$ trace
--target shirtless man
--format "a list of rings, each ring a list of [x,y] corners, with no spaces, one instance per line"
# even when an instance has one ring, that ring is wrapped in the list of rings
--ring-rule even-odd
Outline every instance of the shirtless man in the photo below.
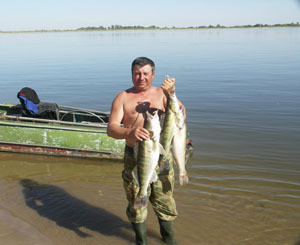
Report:
[[[143,114],[147,111],[152,112],[159,109],[160,114],[165,112],[167,101],[166,93],[174,89],[175,79],[166,79],[160,88],[151,85],[155,75],[155,66],[153,61],[145,57],[139,57],[134,60],[131,66],[133,87],[119,93],[114,100],[112,104],[110,119],[107,131],[108,135],[117,139],[126,139],[126,144],[124,158],[124,168],[122,175],[125,191],[127,196],[128,204],[126,212],[136,234],[136,244],[146,244],[146,226],[147,208],[143,207],[136,209],[133,205],[139,189],[138,184],[132,174],[133,169],[136,167],[137,163],[133,153],[133,147],[137,141],[147,140],[149,137],[149,132],[143,128],[145,118]],[[173,198],[174,176],[173,164],[172,159],[168,159],[171,163],[170,168],[161,173],[157,167],[158,179],[156,182],[152,183],[148,190],[149,199],[159,220],[161,234],[164,241],[169,244],[176,244],[173,235],[173,221],[177,215],[175,203]],[[179,101],[180,106],[184,108],[181,102]],[[120,127],[122,122],[125,127]]]

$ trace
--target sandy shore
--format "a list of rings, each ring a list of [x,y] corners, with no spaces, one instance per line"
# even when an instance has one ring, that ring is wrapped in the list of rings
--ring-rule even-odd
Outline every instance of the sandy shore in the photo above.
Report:
[[[1,244],[12,245],[50,245],[54,245],[54,243],[47,237],[41,233],[34,227],[20,219],[12,215],[11,213],[4,209],[0,209],[0,236]]]

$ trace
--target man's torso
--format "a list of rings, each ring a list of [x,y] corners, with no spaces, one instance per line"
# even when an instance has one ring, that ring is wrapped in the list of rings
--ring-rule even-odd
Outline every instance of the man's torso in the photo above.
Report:
[[[126,128],[134,128],[139,126],[143,127],[145,119],[144,116],[146,111],[153,113],[153,111],[158,110],[160,111],[160,113],[165,111],[166,100],[162,90],[156,87],[152,87],[149,91],[134,93],[131,89],[127,90],[124,99],[123,108],[124,112],[123,123]]]

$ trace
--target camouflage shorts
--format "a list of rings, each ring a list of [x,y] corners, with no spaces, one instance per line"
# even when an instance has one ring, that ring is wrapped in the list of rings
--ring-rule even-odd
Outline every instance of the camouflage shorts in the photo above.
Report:
[[[148,188],[148,195],[149,199],[158,218],[163,220],[170,221],[174,220],[177,216],[177,212],[174,197],[173,199],[174,181],[174,176],[173,161],[171,156],[160,161],[163,164],[167,164],[169,168],[165,168],[161,171],[158,165],[156,169],[158,176],[158,180],[151,184]],[[127,146],[125,147],[124,162],[124,169],[122,173],[123,183],[127,198],[128,202],[126,213],[130,221],[136,223],[141,223],[145,221],[147,217],[147,208],[145,207],[137,208],[139,209],[134,208],[134,202],[137,196],[139,189],[138,184],[132,173],[136,166],[136,160],[134,156],[133,149],[132,147]]]

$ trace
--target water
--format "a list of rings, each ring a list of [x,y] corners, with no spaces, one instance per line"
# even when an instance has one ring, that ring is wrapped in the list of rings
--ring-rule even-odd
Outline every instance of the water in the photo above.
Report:
[[[300,117],[300,28],[265,28],[257,29],[158,31],[129,31],[107,32],[6,34],[0,34],[0,102],[17,103],[16,93],[24,86],[34,87],[42,101],[108,111],[114,97],[118,92],[131,86],[130,65],[136,56],[148,56],[156,62],[156,74],[154,85],[159,86],[166,74],[176,78],[176,93],[186,107],[188,128],[196,150],[188,168],[191,183],[181,188],[176,182],[175,197],[179,214],[175,224],[176,238],[180,244],[294,244],[300,241],[300,162],[300,129],[299,125]],[[121,179],[122,164],[113,162],[59,158],[0,153],[0,211],[0,244],[43,244],[133,244],[134,236],[125,214],[126,201]],[[160,244],[159,231],[155,216],[149,207],[148,228],[149,244]]]

